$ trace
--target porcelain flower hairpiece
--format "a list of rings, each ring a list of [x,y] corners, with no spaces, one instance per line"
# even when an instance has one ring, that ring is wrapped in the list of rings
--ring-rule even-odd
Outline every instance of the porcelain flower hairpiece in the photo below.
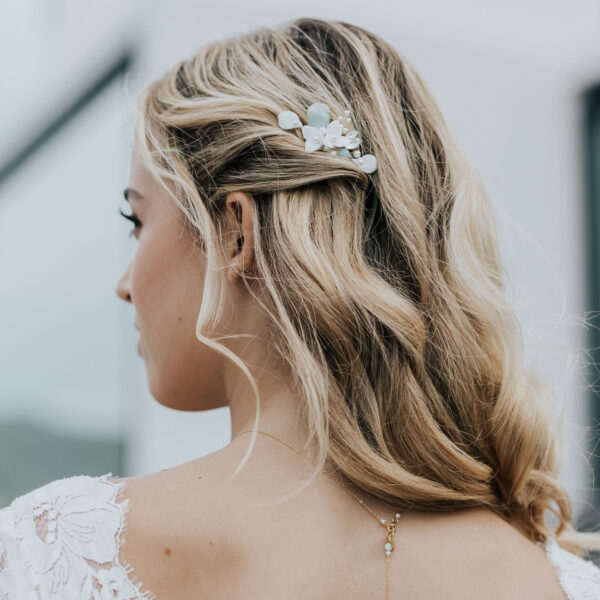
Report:
[[[351,123],[350,110],[345,110],[345,116],[341,115],[329,123],[330,113],[328,107],[321,103],[314,103],[308,109],[307,113],[308,125],[303,125],[296,113],[289,110],[284,110],[278,114],[278,124],[283,129],[292,129],[301,127],[303,136],[305,140],[305,152],[312,152],[320,149],[329,150],[333,154],[351,158],[361,170],[367,173],[373,173],[377,167],[376,158],[371,154],[362,155],[358,148],[360,141],[356,129],[348,130]]]

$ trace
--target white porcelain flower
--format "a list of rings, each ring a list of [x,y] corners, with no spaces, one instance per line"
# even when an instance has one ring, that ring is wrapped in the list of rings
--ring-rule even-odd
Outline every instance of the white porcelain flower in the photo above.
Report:
[[[324,145],[328,148],[340,147],[338,148],[346,147],[346,137],[342,133],[342,125],[340,120],[337,119],[328,124],[324,138]]]
[[[340,116],[329,123],[329,109],[323,103],[314,103],[307,110],[308,124],[304,126],[295,112],[288,110],[281,111],[278,115],[279,126],[284,129],[302,128],[302,134],[305,140],[305,152],[313,152],[320,149],[326,150],[344,157],[351,158],[360,169],[369,174],[377,169],[376,157],[371,154],[362,156],[358,148],[360,141],[357,130],[348,131],[348,127],[344,125],[344,116]],[[345,120],[347,124],[351,123],[350,110],[345,110]],[[352,155],[349,150],[353,150]]]
[[[304,125],[302,128],[302,133],[305,140],[305,152],[312,152],[321,148],[325,141],[326,131],[325,127],[316,128],[309,125]]]

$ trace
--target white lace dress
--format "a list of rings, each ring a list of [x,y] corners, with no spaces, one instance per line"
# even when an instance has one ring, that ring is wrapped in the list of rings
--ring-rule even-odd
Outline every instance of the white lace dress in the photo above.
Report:
[[[101,476],[75,476],[53,481],[17,498],[8,506],[0,509],[0,600],[153,600],[157,597],[149,591],[142,592],[143,582],[135,582],[131,566],[119,562],[119,548],[124,539],[129,501],[122,493],[126,482],[112,479],[112,472]],[[600,567],[563,549],[551,537],[545,547],[550,561],[556,569],[560,583],[568,600],[600,600]]]

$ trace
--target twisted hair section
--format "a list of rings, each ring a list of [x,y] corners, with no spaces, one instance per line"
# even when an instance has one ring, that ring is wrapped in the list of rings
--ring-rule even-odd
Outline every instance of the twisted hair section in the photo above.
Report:
[[[220,241],[224,200],[230,191],[243,190],[252,196],[257,211],[254,229],[256,269],[244,275],[244,282],[269,319],[272,349],[286,364],[311,433],[304,450],[317,463],[314,471],[300,489],[309,484],[328,460],[361,491],[404,510],[449,511],[469,507],[484,507],[503,517],[532,540],[544,540],[553,532],[562,546],[581,555],[586,548],[600,547],[600,535],[578,533],[572,525],[571,501],[557,478],[563,457],[558,423],[553,418],[551,390],[546,382],[526,366],[520,326],[505,294],[506,276],[500,260],[494,209],[475,170],[465,156],[421,76],[392,46],[366,29],[344,22],[302,18],[204,45],[196,54],[177,63],[140,95],[136,135],[145,160],[157,179],[175,184],[172,195],[207,259],[204,296],[195,331],[198,339],[224,354],[245,372],[261,406],[256,384],[242,360],[210,334],[220,319],[225,289],[220,271],[224,265]],[[306,153],[300,132],[279,128],[277,114],[286,109],[303,115],[313,102],[324,102],[335,116],[350,106],[363,151],[377,156],[378,171],[368,175],[344,157],[324,152]],[[550,511],[558,524],[552,528],[543,517]]]

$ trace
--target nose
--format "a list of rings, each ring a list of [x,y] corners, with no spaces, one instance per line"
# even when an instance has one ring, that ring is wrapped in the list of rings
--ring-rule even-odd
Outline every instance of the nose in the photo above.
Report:
[[[116,293],[120,299],[126,302],[132,303],[129,285],[130,262],[127,267],[124,271],[119,280],[116,289]]]

